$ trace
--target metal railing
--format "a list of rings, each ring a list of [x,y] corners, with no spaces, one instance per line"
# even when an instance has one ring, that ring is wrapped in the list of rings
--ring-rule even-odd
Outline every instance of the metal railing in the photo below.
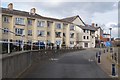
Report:
[[[7,35],[8,36],[7,41],[0,40],[0,44],[2,44],[2,53],[9,53],[17,51],[31,50],[35,50],[48,49],[81,49],[81,47],[63,47],[59,48],[61,47],[58,48],[56,45],[56,47],[53,45],[48,46],[46,43],[44,46],[39,45],[41,44],[36,41],[37,40],[31,39],[29,40],[33,40],[35,41],[31,41],[33,42],[31,44],[27,42],[24,41],[25,38],[28,39],[30,38],[26,37],[22,34],[21,35],[19,34],[19,36],[22,38],[20,40],[23,42],[18,41],[20,42],[17,42],[9,38],[10,33],[11,34],[18,35],[17,33],[13,32],[9,30],[3,29],[5,28],[0,28],[1,31],[5,30],[9,33],[5,35]],[[39,44],[36,44],[37,43]]]
[[[41,46],[39,45],[33,44],[35,43],[30,44],[26,42],[25,43],[23,37],[29,39],[22,34],[18,36],[20,36],[21,37],[22,43],[14,41],[13,41],[9,38],[9,34],[19,35],[17,33],[13,32],[9,30],[3,29],[5,28],[0,28],[1,31],[3,31],[7,31],[9,33],[5,35],[7,35],[8,36],[7,41],[3,41],[1,38],[0,42],[2,45],[2,53],[10,53],[14,51],[25,51],[23,50],[27,49],[25,50],[32,50],[34,45],[34,47],[39,47]],[[28,47],[31,47],[29,48],[31,49],[28,48],[28,49],[25,48]],[[3,33],[3,32],[2,33],[3,36]],[[2,36],[2,38],[4,37]],[[17,44],[17,45],[16,46],[16,44]],[[15,48],[17,49],[14,49]],[[39,48],[39,49],[40,49],[41,48]],[[11,49],[12,49],[12,50],[11,51]]]

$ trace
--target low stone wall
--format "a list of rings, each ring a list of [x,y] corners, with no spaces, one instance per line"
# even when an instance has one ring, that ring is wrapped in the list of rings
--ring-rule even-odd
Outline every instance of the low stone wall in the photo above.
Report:
[[[7,55],[8,54],[4,55],[3,54],[2,61],[2,78],[15,78],[16,77],[26,69],[30,66],[31,66],[31,56],[30,52],[17,52],[19,53],[15,53]]]
[[[2,62],[2,78],[15,78],[17,77],[28,68],[33,64],[38,61],[41,62],[39,61],[47,59],[52,58],[58,55],[71,52],[81,50],[83,49],[61,49],[59,50],[41,50],[37,51],[39,50],[34,51],[36,50],[32,51],[16,52],[15,53],[7,54],[2,55],[2,59],[0,59],[1,60],[0,62]]]

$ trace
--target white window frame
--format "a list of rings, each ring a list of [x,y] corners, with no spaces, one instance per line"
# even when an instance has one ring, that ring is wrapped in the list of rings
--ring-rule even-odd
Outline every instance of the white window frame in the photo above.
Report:
[[[45,27],[45,21],[37,21],[37,27]]]
[[[62,29],[62,27],[61,23],[56,23],[56,29]]]
[[[28,25],[32,25],[32,20],[30,19],[28,19]]]
[[[25,25],[25,20],[26,19],[22,18],[17,17],[16,19],[15,17],[15,24],[21,25]]]
[[[32,36],[32,30],[28,30],[28,36]]]
[[[9,20],[9,17],[5,16],[3,18],[3,22],[7,22],[8,24]]]
[[[71,33],[70,32],[70,37],[71,39],[72,37],[73,39],[75,35],[74,33]],[[72,36],[72,34],[73,34],[73,37]]]
[[[87,36],[87,39],[89,39],[89,36]]]
[[[61,45],[62,41],[60,40],[56,40],[56,45]]]
[[[63,32],[55,32],[55,37],[59,37],[61,38],[61,33]],[[57,36],[58,34],[59,33],[60,33],[59,36]]]
[[[31,45],[32,44],[32,40],[28,40],[28,45]]]
[[[47,30],[47,36],[48,36],[50,36],[51,34],[51,32],[49,31],[48,31]],[[49,32],[49,34],[50,35],[48,35],[48,32]]]
[[[83,36],[83,39],[86,39],[86,36]]]
[[[4,34],[8,34],[9,30],[8,28],[4,28],[3,33]]]
[[[70,41],[70,45],[74,45],[74,41]]]
[[[15,31],[16,35],[21,35],[19,36],[25,35],[24,29],[16,28],[15,27]],[[22,31],[22,32],[21,33],[21,31]]]
[[[71,25],[70,28],[70,30],[75,30],[75,26],[73,25]]]
[[[45,31],[40,30],[36,31],[38,32],[38,36],[43,37],[45,36]]]

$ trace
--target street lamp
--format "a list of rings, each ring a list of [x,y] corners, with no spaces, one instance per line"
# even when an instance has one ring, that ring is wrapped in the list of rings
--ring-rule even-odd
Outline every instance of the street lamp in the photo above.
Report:
[[[109,28],[110,32],[110,42],[111,40],[111,32],[112,28]]]
[[[111,42],[111,32],[112,28],[109,28],[110,32],[110,44]]]

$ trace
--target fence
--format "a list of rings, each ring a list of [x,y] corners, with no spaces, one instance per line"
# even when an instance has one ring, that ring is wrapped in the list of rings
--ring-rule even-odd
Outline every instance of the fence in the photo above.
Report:
[[[19,76],[21,74],[33,64],[37,62],[39,62],[43,60],[50,59],[60,55],[63,54],[75,51],[82,50],[84,49],[79,49],[75,48],[77,49],[64,49],[54,50],[56,49],[52,50],[37,50],[27,51],[21,52],[17,52],[10,54],[3,54],[2,61],[2,78],[15,78]]]

